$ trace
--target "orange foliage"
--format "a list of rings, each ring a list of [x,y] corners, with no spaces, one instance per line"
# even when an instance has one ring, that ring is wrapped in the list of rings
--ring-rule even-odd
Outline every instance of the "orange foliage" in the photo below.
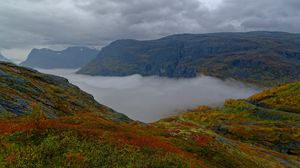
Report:
[[[210,141],[210,138],[206,135],[192,135],[192,140],[193,140],[200,146],[202,146],[206,144]]]
[[[84,161],[85,158],[81,153],[77,152],[69,152],[65,154],[65,155],[68,161],[69,160],[75,160],[73,159],[77,160]]]
[[[20,132],[32,129],[34,128],[34,124],[32,123],[24,123],[12,122],[0,120],[0,134],[7,134],[15,132],[20,131]]]
[[[17,153],[13,152],[12,153],[5,157],[5,161],[11,164],[12,163],[16,161],[16,154]]]
[[[181,122],[180,125],[188,128],[193,128],[197,126],[196,124],[189,122]]]
[[[199,111],[206,111],[212,109],[208,106],[202,105],[203,106],[199,106],[194,109],[194,110]]]
[[[161,140],[160,138],[152,136],[147,135],[141,136],[130,134],[126,134],[119,132],[115,132],[117,133],[112,133],[111,137],[113,141],[116,140],[120,141],[119,142],[131,145],[142,147],[146,147],[154,149],[161,149],[166,151],[175,153],[182,154],[184,153],[181,149],[172,144]]]

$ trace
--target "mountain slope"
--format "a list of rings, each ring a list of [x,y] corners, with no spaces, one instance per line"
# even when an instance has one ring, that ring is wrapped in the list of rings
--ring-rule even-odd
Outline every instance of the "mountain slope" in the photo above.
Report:
[[[31,69],[19,67],[13,64],[1,62],[0,63],[0,116],[11,116],[28,115],[32,113],[38,108],[46,117],[55,118],[61,116],[74,115],[78,113],[93,112],[98,114],[106,118],[113,118],[117,120],[128,119],[125,115],[119,114],[108,108],[97,103],[92,96],[82,91],[77,87],[69,83],[68,80],[61,77],[43,74]]]
[[[70,47],[66,49],[61,51],[56,51],[48,49],[33,49],[28,56],[28,58],[23,62],[19,65],[30,67],[39,68],[51,69],[56,68],[79,68],[86,64],[90,61],[95,58],[98,53],[98,50],[88,48],[84,47]]]
[[[272,86],[277,84],[296,80],[300,78],[300,35],[287,33],[275,32],[250,32],[246,33],[226,33],[204,34],[183,34],[170,36],[156,40],[143,41],[131,40],[118,40],[103,48],[95,59],[78,71],[81,74],[113,76],[121,76],[135,74],[140,74],[146,76],[151,75],[155,75],[171,77],[194,77],[201,74],[223,78],[233,78],[238,80],[266,86]]]
[[[299,113],[300,115],[300,82],[294,82],[296,83],[288,84],[284,84],[280,86],[263,92],[252,96],[250,99],[251,102],[255,104],[263,107],[272,108],[278,110],[285,111],[293,113]]]
[[[0,61],[9,62],[11,61],[5,57],[1,54],[1,51],[0,53]]]
[[[300,128],[299,124],[300,120],[300,114],[295,112],[300,110],[298,106],[293,105],[300,105],[300,100],[297,93],[299,93],[300,89],[299,85],[300,81],[288,84],[287,84],[262,92],[247,99],[239,100],[227,100],[223,108],[212,108],[204,106],[189,111],[181,115],[161,120],[157,124],[168,128],[177,129],[177,125],[189,125],[191,130],[199,128],[204,129],[209,129],[220,135],[233,140],[237,140],[241,142],[253,144],[257,146],[296,156],[299,160],[300,154]],[[284,101],[269,101],[268,98],[278,100],[286,100]],[[285,110],[289,110],[292,109],[295,111],[282,111]],[[177,131],[177,134],[182,131]]]
[[[5,63],[0,63],[1,91],[0,102],[4,109],[8,109],[9,113],[18,115],[3,115],[0,119],[0,167],[150,167],[185,167],[209,167],[227,168],[236,167],[300,167],[299,140],[299,123],[300,119],[298,113],[281,113],[271,107],[258,107],[249,100],[228,100],[223,108],[200,107],[191,111],[150,124],[146,124],[131,121],[122,115],[115,113],[109,109],[96,103],[91,97],[66,81],[66,79],[54,76],[42,74],[32,70]],[[33,103],[32,112],[26,115],[19,115],[18,110],[11,110],[4,105],[11,103],[23,109],[25,104],[23,101]],[[288,84],[286,90],[290,89],[293,84]],[[55,106],[58,101],[64,106]],[[54,118],[50,115],[52,111],[56,114]],[[78,100],[82,103],[78,108]],[[45,107],[50,108],[49,112]],[[299,99],[294,101],[299,103]],[[55,107],[51,107],[51,102]]]

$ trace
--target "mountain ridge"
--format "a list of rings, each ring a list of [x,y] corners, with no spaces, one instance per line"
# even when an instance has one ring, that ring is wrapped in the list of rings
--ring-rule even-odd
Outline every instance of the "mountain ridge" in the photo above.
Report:
[[[173,35],[154,40],[147,40],[143,41],[128,39],[115,41],[102,49],[96,58],[79,70],[77,73],[91,75],[116,76],[123,76],[135,74],[140,74],[144,76],[150,76],[155,75],[176,78],[188,78],[195,77],[202,74],[216,77],[224,79],[231,78],[264,86],[275,86],[276,84],[294,81],[300,78],[300,44],[300,34],[276,32],[246,32],[244,33],[221,33],[199,34],[183,34]]]
[[[94,58],[95,58],[98,53],[98,50],[85,47],[75,46],[73,47],[69,47],[65,49],[60,51],[48,49],[49,48],[35,49],[37,48],[32,49],[28,56],[26,60],[21,63],[20,64],[20,65],[29,67],[38,68],[52,69],[57,68],[65,68],[70,69],[68,68],[74,69],[79,68]]]

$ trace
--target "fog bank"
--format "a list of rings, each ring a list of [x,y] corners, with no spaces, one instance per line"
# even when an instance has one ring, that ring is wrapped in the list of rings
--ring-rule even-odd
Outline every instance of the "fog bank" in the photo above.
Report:
[[[156,77],[143,77],[139,75],[135,75],[124,77],[99,77],[74,74],[75,70],[68,70],[60,69],[50,70],[38,69],[42,72],[62,76],[68,79],[72,83],[78,86],[83,90],[93,95],[98,102],[112,108],[117,111],[125,114],[129,117],[135,120],[139,120],[143,122],[152,122],[168,116],[176,114],[183,110],[200,105],[222,105],[225,99],[232,98],[245,98],[253,94],[259,90],[245,85],[239,82],[232,80],[223,81],[212,77],[204,76],[191,79],[175,79]]]

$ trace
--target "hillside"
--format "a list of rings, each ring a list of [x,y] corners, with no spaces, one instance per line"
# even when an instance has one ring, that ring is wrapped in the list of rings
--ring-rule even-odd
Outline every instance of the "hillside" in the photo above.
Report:
[[[20,65],[28,67],[39,68],[51,69],[58,68],[65,68],[72,69],[79,68],[86,64],[90,61],[96,57],[99,51],[95,49],[91,49],[86,47],[70,47],[60,51],[56,51],[49,49],[44,48],[42,49],[32,49],[32,50],[29,54],[27,59],[23,62]]]
[[[93,112],[106,118],[113,118],[118,119],[127,118],[123,115],[119,114],[108,108],[97,103],[92,96],[82,91],[77,87],[69,83],[67,79],[56,76],[43,74],[31,69],[16,66],[15,64],[0,62],[0,116],[12,116],[29,115],[38,109],[42,111],[44,115],[50,118],[55,118],[61,116],[73,115],[78,113]]]
[[[140,74],[144,76],[154,75],[178,78],[186,78],[195,77],[201,74],[222,78],[233,78],[242,81],[265,86],[273,86],[279,83],[283,83],[293,81],[300,79],[300,35],[287,33],[275,32],[250,32],[246,33],[224,33],[202,34],[186,34],[174,35],[155,40],[142,41],[134,40],[118,40],[103,48],[100,52],[97,57],[77,72],[81,74],[111,76],[122,76],[136,74]]]
[[[222,141],[235,146],[237,142],[255,145],[260,151],[262,148],[275,151],[292,156],[296,156],[298,163],[293,165],[294,162],[290,162],[284,159],[276,159],[283,163],[287,163],[286,167],[299,167],[300,151],[300,128],[299,124],[300,120],[300,114],[296,112],[300,111],[300,107],[296,106],[300,104],[299,93],[300,89],[299,85],[300,81],[298,82],[287,84],[262,92],[247,99],[239,100],[227,100],[222,108],[211,108],[207,106],[202,106],[184,113],[180,115],[161,120],[154,124],[161,128],[165,128],[173,132],[173,136],[181,136],[184,134],[198,133],[213,134],[217,137],[221,136]],[[201,143],[210,139],[206,136],[202,135],[198,138]],[[219,150],[211,145],[207,152],[213,153]],[[274,152],[265,152],[266,156]],[[273,97],[267,97],[268,93]],[[291,111],[282,111],[285,110],[289,110],[292,109]],[[253,104],[254,100],[257,105]],[[263,107],[261,105],[265,103]]]
[[[300,167],[299,141],[300,131],[299,124],[300,118],[298,113],[280,112],[271,106],[262,108],[251,103],[250,99],[242,100],[228,100],[223,108],[200,107],[177,116],[172,117],[150,124],[146,124],[129,120],[126,116],[116,113],[112,110],[95,102],[92,97],[69,83],[64,78],[42,74],[36,71],[1,62],[0,67],[1,114],[0,123],[0,167],[146,167],[177,167],[227,167]],[[284,90],[288,90],[295,84],[287,84]],[[296,98],[295,102],[300,103]]]
[[[296,83],[288,84],[284,84],[280,86],[263,92],[252,96],[249,100],[253,103],[260,106],[264,107],[271,108],[278,110],[285,111],[293,113],[299,113],[300,115],[300,82],[294,82]]]

